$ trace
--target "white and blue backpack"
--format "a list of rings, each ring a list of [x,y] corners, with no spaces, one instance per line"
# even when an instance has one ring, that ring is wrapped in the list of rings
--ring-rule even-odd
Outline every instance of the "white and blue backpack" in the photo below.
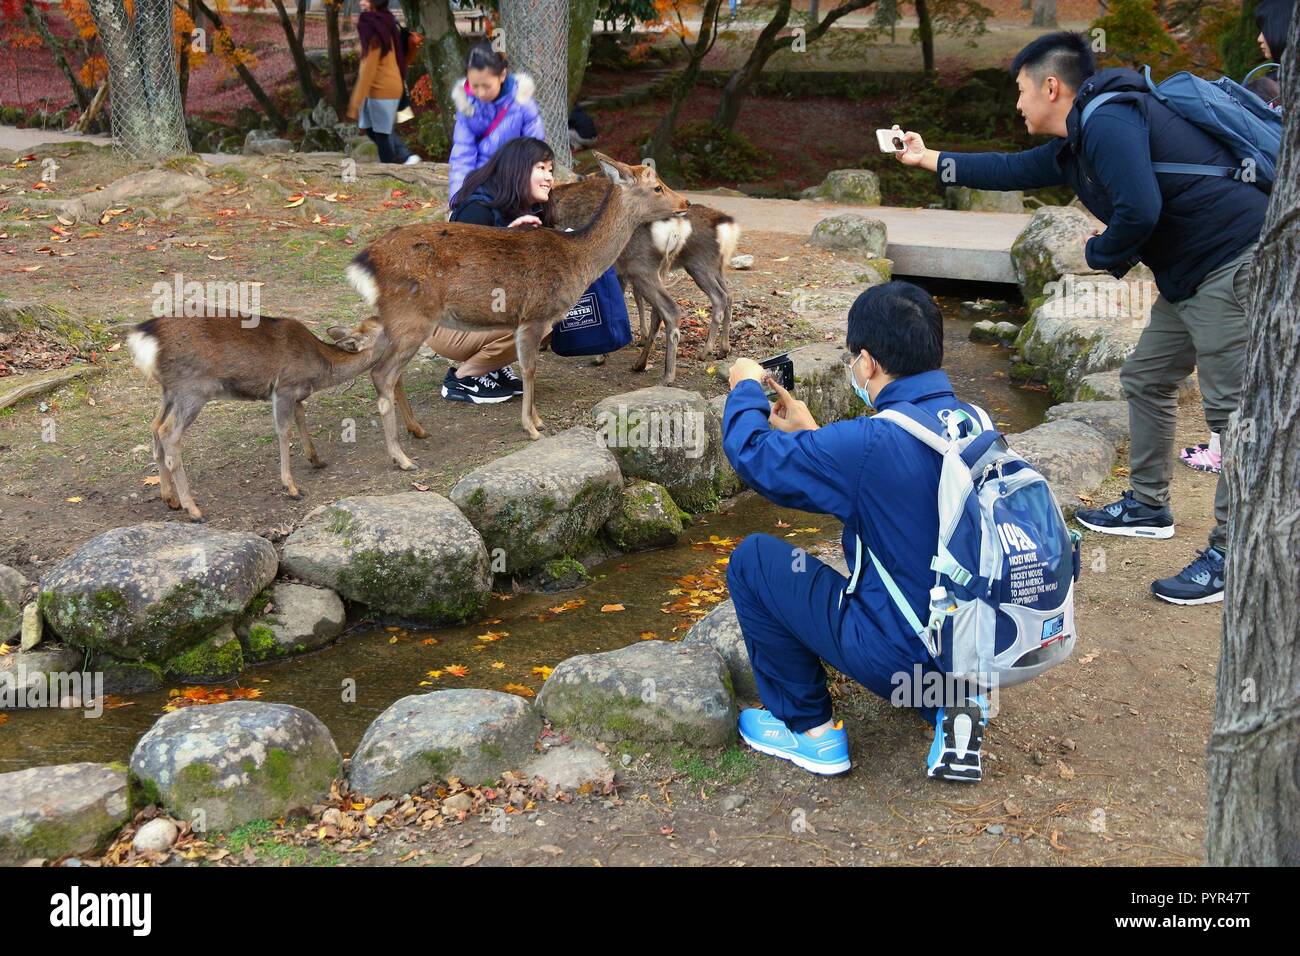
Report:
[[[983,410],[973,406],[977,418],[958,408],[934,415],[908,403],[898,403],[876,414],[875,419],[894,423],[943,457],[938,494],[939,533],[931,568],[935,575],[927,621],[923,622],[878,559],[868,551],[871,561],[900,612],[935,659],[945,658],[945,669],[986,689],[1017,684],[1035,677],[1068,658],[1075,646],[1074,585],[1080,571],[1079,536],[1069,530],[1045,477],[1011,449]]]

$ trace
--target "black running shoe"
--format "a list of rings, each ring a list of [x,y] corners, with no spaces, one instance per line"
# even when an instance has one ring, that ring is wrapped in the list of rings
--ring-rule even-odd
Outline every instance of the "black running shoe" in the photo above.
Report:
[[[1078,509],[1075,513],[1075,519],[1086,528],[1107,534],[1164,539],[1172,537],[1174,533],[1172,514],[1168,506],[1156,507],[1137,501],[1130,490],[1126,490],[1119,500],[1097,509]]]
[[[493,404],[508,401],[513,397],[513,392],[499,384],[496,379],[488,375],[460,379],[456,377],[453,370],[449,369],[441,389],[442,398],[454,401],[470,402],[476,404]]]
[[[1224,598],[1225,576],[1225,556],[1221,551],[1211,547],[1199,552],[1197,556],[1183,571],[1172,577],[1155,581],[1151,586],[1152,593],[1159,598],[1170,603],[1181,605],[1195,605],[1222,602]]]
[[[936,720],[935,737],[927,758],[927,777],[962,782],[977,782],[982,779],[981,748],[986,722],[980,702],[969,698],[964,706],[940,709]]]
[[[524,393],[524,384],[522,378],[516,373],[510,364],[489,374],[499,385],[511,389],[513,395],[519,396]]]

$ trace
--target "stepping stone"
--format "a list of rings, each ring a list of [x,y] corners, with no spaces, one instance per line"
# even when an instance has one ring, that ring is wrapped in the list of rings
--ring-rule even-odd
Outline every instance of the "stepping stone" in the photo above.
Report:
[[[537,698],[538,710],[557,725],[578,734],[602,741],[678,741],[707,746],[721,745],[734,739],[736,732],[736,710],[730,676],[720,656],[709,646],[648,640],[611,652],[575,656],[560,662],[547,680]]]
[[[347,774],[353,790],[372,797],[410,793],[429,783],[457,777],[469,785],[494,782],[504,771],[520,769],[532,755],[543,724],[534,707],[521,696],[496,691],[472,689],[454,689],[407,696],[392,704],[369,726],[354,751]]]
[[[1095,428],[1080,421],[1060,420],[1045,423],[1023,432],[1006,436],[1009,446],[1023,457],[1045,477],[1062,509],[1070,514],[1078,505],[1077,493],[1095,490],[1108,477],[1115,458],[1115,447],[1109,439]]]
[[[97,763],[85,762],[33,768],[0,774],[0,791],[5,797],[0,803],[0,866],[18,866],[33,858],[51,860],[67,856],[91,855],[103,849],[129,820],[127,775],[123,767]]]
[[[707,645],[715,650],[726,664],[738,699],[749,701],[759,701],[759,694],[733,601],[727,600],[716,606],[694,624],[687,632],[682,641],[685,645],[696,644]]]
[[[886,223],[879,219],[855,213],[839,213],[822,219],[813,228],[810,238],[811,245],[829,250],[854,253],[878,259],[886,257],[887,237]]]
[[[615,512],[604,525],[606,535],[621,550],[629,552],[670,546],[675,544],[683,529],[683,516],[690,517],[679,509],[669,493],[663,486],[637,479],[622,490],[620,502]]]
[[[337,594],[329,589],[280,581],[274,583],[268,595],[269,605],[256,615],[242,617],[236,628],[247,658],[252,661],[262,661],[310,651],[331,643],[343,630],[346,623],[346,612],[342,601]]]
[[[1063,403],[1050,407],[1046,413],[1046,421],[1070,420],[1082,422],[1093,427],[1104,435],[1116,447],[1129,438],[1129,411],[1127,401],[1085,401]]]

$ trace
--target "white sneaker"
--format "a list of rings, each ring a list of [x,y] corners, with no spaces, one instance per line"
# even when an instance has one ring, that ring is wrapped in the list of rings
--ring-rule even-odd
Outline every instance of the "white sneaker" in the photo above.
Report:
[[[423,161],[420,156],[412,153],[404,162],[403,165],[411,166],[419,164]]]

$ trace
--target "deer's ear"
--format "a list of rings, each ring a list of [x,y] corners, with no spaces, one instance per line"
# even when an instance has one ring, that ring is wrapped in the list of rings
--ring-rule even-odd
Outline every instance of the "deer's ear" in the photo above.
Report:
[[[325,330],[326,334],[336,343],[337,343],[348,335],[348,330],[341,326],[330,326]]]
[[[629,182],[632,178],[630,169],[625,165],[598,152],[594,154],[605,175],[619,185],[623,185]]]

